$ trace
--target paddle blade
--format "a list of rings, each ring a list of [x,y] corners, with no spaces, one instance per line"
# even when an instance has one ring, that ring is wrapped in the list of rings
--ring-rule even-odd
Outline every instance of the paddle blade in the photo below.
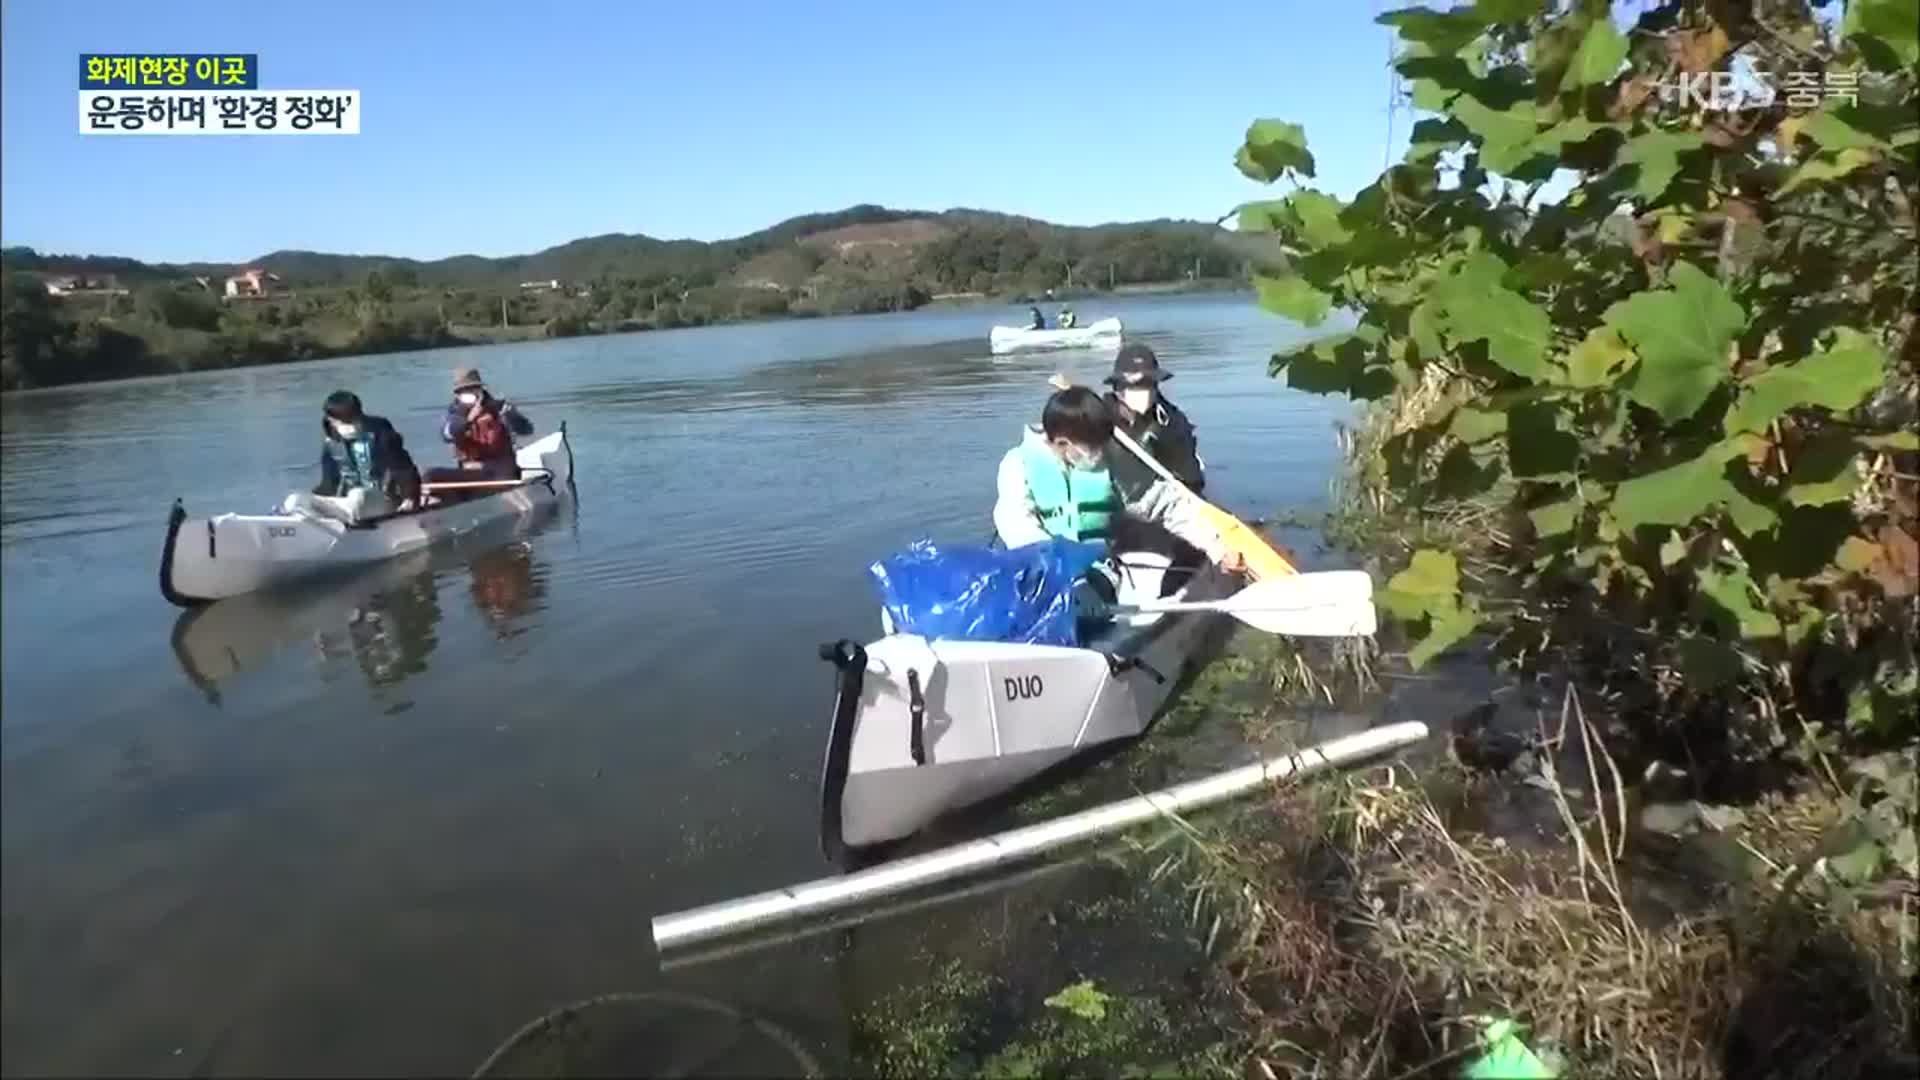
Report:
[[[1370,575],[1360,569],[1306,573],[1256,582],[1247,586],[1221,603],[1226,610],[1283,609],[1347,604],[1372,600],[1373,585]]]
[[[1257,580],[1270,580],[1295,575],[1299,572],[1259,534],[1231,514],[1211,504],[1202,502],[1199,507],[1201,517],[1220,535],[1228,550],[1238,553],[1245,560],[1250,575]]]
[[[1249,627],[1268,633],[1302,637],[1346,637],[1369,636],[1377,631],[1375,606],[1369,601],[1351,601],[1346,603],[1287,609],[1230,610],[1230,614]]]

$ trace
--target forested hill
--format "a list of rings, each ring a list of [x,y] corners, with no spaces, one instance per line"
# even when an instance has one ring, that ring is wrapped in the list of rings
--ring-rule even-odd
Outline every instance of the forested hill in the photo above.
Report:
[[[1070,284],[1109,285],[1233,275],[1241,262],[1230,235],[1205,222],[1165,220],[1077,228],[973,209],[925,212],[861,205],[844,210],[800,216],[736,239],[707,242],[615,233],[578,239],[533,253],[495,258],[465,255],[426,261],[386,256],[278,250],[238,264],[151,263],[111,256],[44,254],[16,246],[0,252],[8,270],[115,275],[124,283],[225,275],[244,267],[260,267],[278,275],[287,286],[359,284],[372,272],[423,286],[476,287],[551,280],[573,283],[625,280],[646,287],[675,283],[684,288],[752,282],[792,289],[861,279],[868,284],[915,285],[930,292],[1021,292]]]

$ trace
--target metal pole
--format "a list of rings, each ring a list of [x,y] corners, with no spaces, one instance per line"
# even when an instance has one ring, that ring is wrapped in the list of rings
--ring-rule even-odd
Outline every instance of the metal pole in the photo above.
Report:
[[[1156,818],[1221,802],[1281,780],[1323,772],[1419,742],[1429,735],[1425,723],[1409,721],[1363,732],[1280,757],[1267,759],[1195,781],[1126,799],[1056,820],[1017,829],[847,875],[824,879],[654,918],[651,930],[659,954],[740,932],[828,913],[1112,832]]]

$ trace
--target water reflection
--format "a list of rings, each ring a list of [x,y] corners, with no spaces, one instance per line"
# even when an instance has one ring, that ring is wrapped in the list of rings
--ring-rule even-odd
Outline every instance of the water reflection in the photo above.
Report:
[[[183,673],[215,707],[223,703],[221,687],[244,672],[260,668],[283,650],[309,642],[328,663],[352,659],[371,688],[390,688],[428,670],[444,614],[438,590],[442,579],[467,570],[473,605],[499,641],[518,637],[545,603],[546,575],[531,541],[557,514],[552,506],[534,519],[499,523],[470,535],[454,545],[399,557],[352,575],[228,599],[180,614],[171,632],[171,649]]]

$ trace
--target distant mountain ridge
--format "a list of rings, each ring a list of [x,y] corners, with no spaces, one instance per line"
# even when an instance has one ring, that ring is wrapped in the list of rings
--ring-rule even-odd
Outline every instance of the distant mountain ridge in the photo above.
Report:
[[[1168,219],[1089,226],[1062,226],[1032,218],[968,208],[931,212],[861,204],[841,210],[797,216],[740,237],[716,241],[668,240],[642,234],[611,233],[575,239],[533,253],[493,258],[468,254],[428,260],[371,254],[346,254],[280,249],[240,263],[150,263],[120,256],[44,254],[23,246],[0,250],[8,269],[48,273],[112,274],[132,280],[225,275],[247,267],[262,267],[290,283],[345,284],[361,281],[370,271],[408,270],[423,285],[469,286],[525,280],[581,281],[601,277],[649,278],[672,274],[714,279],[727,276],[753,258],[800,246],[813,248],[824,257],[843,256],[867,246],[913,251],[965,231],[1026,235],[1037,243],[1050,241],[1070,255],[1133,238],[1178,236],[1186,241],[1230,236],[1209,222]]]

